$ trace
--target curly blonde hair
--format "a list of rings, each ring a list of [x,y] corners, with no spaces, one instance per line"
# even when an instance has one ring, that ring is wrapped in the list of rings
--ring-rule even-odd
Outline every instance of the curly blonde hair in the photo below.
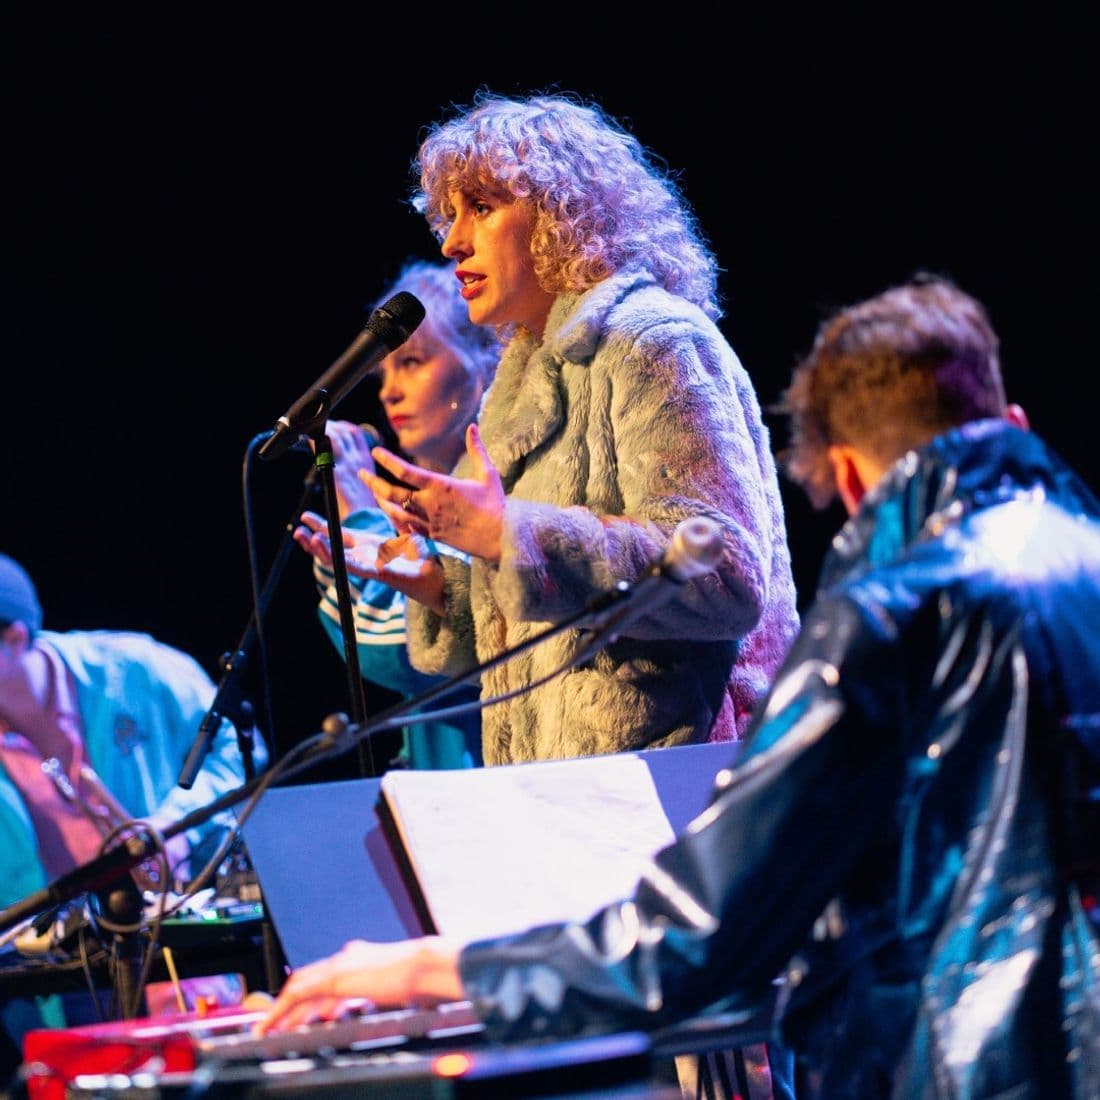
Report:
[[[784,473],[803,488],[815,508],[826,508],[837,494],[828,452],[830,445],[855,445],[886,466],[945,431],[971,420],[1005,415],[1006,401],[999,360],[999,341],[983,306],[944,277],[918,273],[911,281],[835,313],[820,324],[810,353],[797,365],[790,384],[774,410],[789,417],[790,444],[776,456]]]
[[[626,267],[648,270],[660,285],[698,305],[714,320],[721,316],[717,287],[718,265],[673,175],[640,142],[598,106],[566,93],[510,98],[483,89],[451,119],[430,126],[413,166],[420,183],[411,200],[439,239],[444,238],[455,215],[448,198],[453,192],[499,194],[531,202],[535,215],[531,248],[539,284],[550,293],[581,292]]]

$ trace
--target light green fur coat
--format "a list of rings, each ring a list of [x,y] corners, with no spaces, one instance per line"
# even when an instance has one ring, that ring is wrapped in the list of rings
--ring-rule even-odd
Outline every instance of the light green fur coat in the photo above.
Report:
[[[508,344],[478,418],[481,436],[506,491],[502,560],[495,565],[476,559],[469,565],[447,557],[446,611],[442,618],[415,604],[408,612],[410,660],[422,671],[454,676],[520,645],[586,607],[621,581],[632,582],[663,555],[674,527],[688,517],[707,516],[720,523],[726,546],[718,569],[657,601],[620,636],[579,667],[551,675],[570,662],[584,638],[577,628],[562,632],[482,675],[483,701],[552,675],[547,683],[482,711],[484,763],[505,764],[737,738],[797,631],[796,599],[775,464],[753,384],[719,329],[698,308],[656,286],[646,273],[621,273],[580,294],[558,296],[540,345],[523,333]]]

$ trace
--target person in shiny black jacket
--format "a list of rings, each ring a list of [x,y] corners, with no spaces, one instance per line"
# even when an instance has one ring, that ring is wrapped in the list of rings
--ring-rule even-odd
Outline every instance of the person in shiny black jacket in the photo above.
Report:
[[[633,897],[596,913],[585,925],[550,925],[460,949],[436,938],[382,946],[360,942],[292,975],[260,1029],[275,1030],[339,1011],[346,996],[399,1005],[469,996],[482,1006],[490,1034],[498,1037],[656,1027],[707,1011],[752,1007],[784,972],[772,1026],[800,1057],[802,1095],[826,1097],[1095,1097],[1100,1095],[1100,808],[1100,502],[1004,399],[997,338],[981,305],[947,281],[921,277],[827,319],[783,398],[793,431],[783,466],[820,507],[839,495],[852,517],[837,536],[796,642],[753,721],[737,765],[719,775],[711,806],[657,860]]]

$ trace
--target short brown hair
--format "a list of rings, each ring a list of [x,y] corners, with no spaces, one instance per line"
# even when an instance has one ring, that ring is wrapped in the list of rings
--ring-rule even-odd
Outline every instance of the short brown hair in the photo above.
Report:
[[[789,416],[790,444],[777,456],[784,473],[803,488],[814,507],[823,508],[834,500],[836,489],[826,450],[832,445],[853,444],[886,466],[942,432],[971,420],[1004,415],[1006,405],[999,360],[999,341],[982,304],[944,278],[918,275],[913,280],[835,313],[820,324],[810,353],[796,366],[792,380],[775,410]]]

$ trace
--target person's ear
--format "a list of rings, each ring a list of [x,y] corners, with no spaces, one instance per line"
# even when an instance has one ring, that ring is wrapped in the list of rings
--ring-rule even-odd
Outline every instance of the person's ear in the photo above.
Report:
[[[15,652],[21,652],[27,648],[30,638],[30,630],[26,623],[20,620],[14,620],[6,625],[0,633],[0,640],[6,648]]]
[[[1023,430],[1030,430],[1030,425],[1028,416],[1022,406],[1014,403],[1010,403],[1005,407],[1004,417],[1010,423]]]
[[[860,460],[853,448],[845,445],[831,445],[827,451],[827,456],[833,471],[834,480],[838,494],[844,506],[850,515],[856,512],[868,488],[862,473]]]

